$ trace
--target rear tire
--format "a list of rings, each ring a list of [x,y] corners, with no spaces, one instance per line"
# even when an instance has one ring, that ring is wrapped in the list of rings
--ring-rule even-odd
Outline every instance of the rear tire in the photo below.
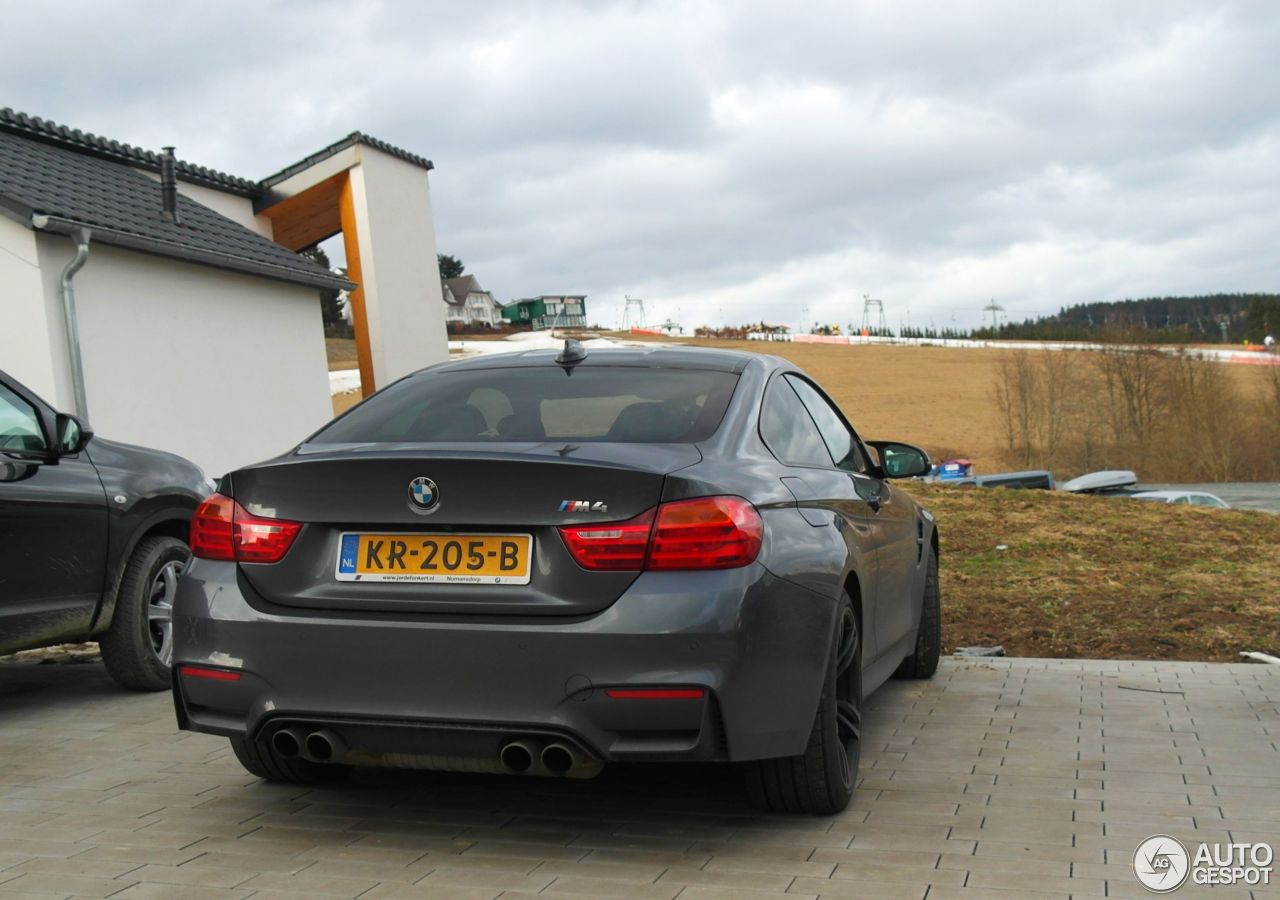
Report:
[[[191,557],[186,543],[171,537],[149,537],[139,541],[122,574],[111,626],[99,639],[101,655],[108,673],[122,686],[134,690],[155,691],[171,688],[170,667],[172,659],[172,606],[178,575]]]
[[[271,782],[308,785],[331,782],[346,776],[350,770],[350,766],[335,764],[317,764],[301,758],[291,759],[282,758],[269,749],[245,738],[232,737],[229,741],[233,752],[243,767],[252,774]]]
[[[938,562],[936,553],[930,546],[927,567],[926,581],[922,599],[921,617],[914,652],[905,658],[895,673],[895,678],[926,679],[932,677],[938,667],[941,648],[941,623],[940,592],[938,576]]]
[[[804,753],[797,756],[753,761],[746,764],[746,785],[750,802],[758,808],[770,811],[827,815],[840,812],[848,806],[853,794],[860,751],[862,664],[861,642],[855,614],[848,596],[844,594],[837,617],[837,632],[833,641],[823,689],[813,727]]]

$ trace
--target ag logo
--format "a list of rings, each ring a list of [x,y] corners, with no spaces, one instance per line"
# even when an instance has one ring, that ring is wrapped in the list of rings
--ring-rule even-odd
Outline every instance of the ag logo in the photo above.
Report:
[[[439,490],[435,482],[425,476],[419,476],[409,483],[408,493],[411,509],[424,512],[434,509],[439,501]]]
[[[1179,840],[1167,835],[1155,835],[1143,841],[1135,851],[1133,859],[1134,872],[1140,883],[1149,890],[1156,893],[1168,893],[1182,886],[1189,875],[1190,859],[1187,849]]]

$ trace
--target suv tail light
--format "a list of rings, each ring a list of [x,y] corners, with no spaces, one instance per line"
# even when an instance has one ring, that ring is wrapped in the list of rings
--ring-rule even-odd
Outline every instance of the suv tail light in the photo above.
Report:
[[[191,523],[189,543],[193,554],[196,558],[254,563],[276,563],[285,556],[301,528],[299,523],[278,519],[250,515],[239,503],[223,495],[214,493],[197,508]]]
[[[559,530],[571,555],[581,567],[591,570],[697,570],[737,568],[756,560],[762,542],[763,522],[751,503],[739,497],[717,496],[670,502],[660,505],[624,522],[563,526]]]

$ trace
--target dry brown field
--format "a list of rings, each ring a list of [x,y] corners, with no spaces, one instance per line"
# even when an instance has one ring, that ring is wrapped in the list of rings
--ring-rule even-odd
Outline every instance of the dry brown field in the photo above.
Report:
[[[939,459],[966,457],[974,461],[979,474],[1006,469],[1004,431],[993,391],[1001,361],[1008,358],[1009,350],[880,345],[862,346],[755,342],[711,339],[690,339],[681,343],[773,354],[791,361],[812,375],[832,396],[865,439],[894,439],[917,443]],[[1244,395],[1252,396],[1261,390],[1267,371],[1260,367],[1223,364],[1225,371]]]
[[[1008,352],[997,349],[953,349],[937,347],[824,345],[704,339],[680,339],[677,343],[773,354],[788,359],[812,375],[834,398],[865,439],[897,439],[921,445],[936,458],[968,457],[981,473],[1004,469],[1004,439],[1000,415],[992,394],[999,364]],[[1226,365],[1231,376],[1247,394],[1259,389],[1265,372],[1261,367]],[[354,342],[329,339],[330,368],[355,368]],[[334,397],[334,414],[344,411],[359,399],[358,392]],[[609,337],[638,339],[630,335],[616,334]]]

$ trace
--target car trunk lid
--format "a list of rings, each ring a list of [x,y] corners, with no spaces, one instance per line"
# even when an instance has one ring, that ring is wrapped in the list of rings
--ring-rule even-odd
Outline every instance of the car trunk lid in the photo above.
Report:
[[[240,564],[240,572],[247,585],[266,602],[301,608],[445,614],[536,615],[584,615],[609,606],[627,587],[638,573],[585,571],[571,559],[556,528],[561,525],[626,520],[659,503],[666,474],[701,461],[700,452],[691,444],[542,443],[501,445],[485,444],[327,445],[234,473],[229,479],[232,495],[250,514],[300,522],[304,526],[285,558],[274,564]],[[442,536],[440,543],[476,535],[530,536],[528,584],[339,580],[338,561],[343,535]],[[436,500],[427,511],[411,497],[413,482],[429,478]],[[398,571],[413,577],[425,558]]]

